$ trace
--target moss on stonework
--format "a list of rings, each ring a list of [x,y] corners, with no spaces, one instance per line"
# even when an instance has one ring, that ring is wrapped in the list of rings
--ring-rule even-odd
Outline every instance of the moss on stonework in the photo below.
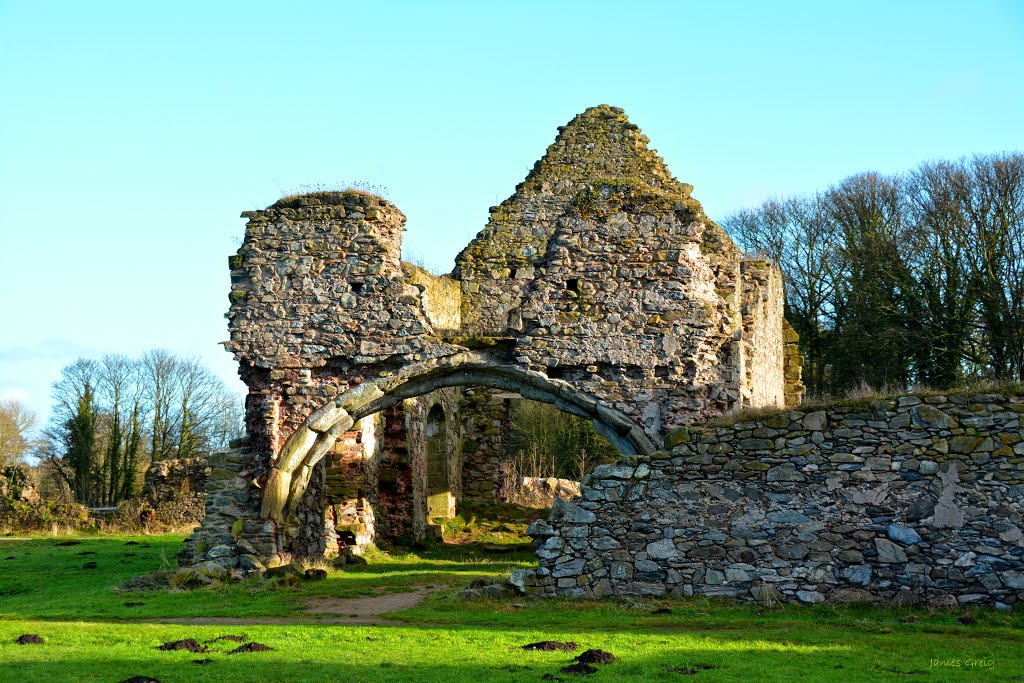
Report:
[[[657,153],[648,147],[649,140],[636,125],[630,122],[621,108],[599,105],[587,109],[560,128],[558,135],[513,194],[500,205],[492,208],[489,223],[456,258],[456,276],[463,279],[485,271],[495,264],[515,266],[526,265],[542,257],[557,221],[560,201],[565,211],[589,219],[622,211],[660,215],[676,212],[682,220],[695,220],[704,215],[700,204],[689,196],[693,186],[675,180]],[[521,219],[524,209],[534,213],[538,208],[549,215],[528,225]]]
[[[628,177],[619,179],[604,178],[595,180],[579,194],[571,206],[583,219],[602,218],[622,212],[639,214],[643,213],[663,216],[682,210],[687,214],[686,218],[700,214],[695,212],[692,205],[696,205],[699,213],[699,204],[681,192],[664,190],[645,183],[637,178]]]
[[[685,427],[679,427],[668,431],[664,439],[664,449],[669,450],[680,444],[690,442],[691,438],[690,431]]]
[[[730,258],[739,258],[739,250],[726,233],[718,224],[711,220],[705,218],[705,226],[700,244],[701,253],[707,256],[726,256]]]

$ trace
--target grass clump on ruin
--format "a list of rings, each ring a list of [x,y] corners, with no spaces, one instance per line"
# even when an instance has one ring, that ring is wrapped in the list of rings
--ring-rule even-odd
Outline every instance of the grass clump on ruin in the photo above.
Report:
[[[386,187],[372,184],[367,182],[358,181],[350,184],[342,183],[335,186],[322,184],[306,185],[300,186],[296,192],[284,192],[269,208],[279,209],[284,208],[299,208],[303,205],[300,200],[305,199],[314,199],[324,205],[335,205],[343,203],[345,195],[356,195],[376,199],[386,203],[388,192]]]

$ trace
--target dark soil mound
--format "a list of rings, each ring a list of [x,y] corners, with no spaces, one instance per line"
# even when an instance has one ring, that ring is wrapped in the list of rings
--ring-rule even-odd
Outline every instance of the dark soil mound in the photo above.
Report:
[[[255,642],[249,642],[227,653],[228,655],[233,654],[269,651],[273,649],[267,645]]]
[[[82,551],[77,554],[81,556],[90,555],[96,555],[96,552],[92,551]]]
[[[8,556],[4,558],[6,559],[4,560],[13,560],[17,558],[14,556]]]
[[[312,581],[316,581],[323,580],[327,578],[327,574],[326,570],[322,569],[311,568],[306,570],[304,574],[305,579]]]
[[[223,641],[229,641],[239,643],[243,643],[247,640],[244,636],[234,635],[225,635],[214,639],[214,640],[210,642]]]
[[[87,562],[83,565],[83,569],[97,569],[98,567],[97,563],[94,561],[91,561]]]
[[[967,615],[969,616],[963,616],[958,619],[959,623],[966,625],[976,624],[979,621],[975,617]]]
[[[124,605],[126,607],[135,607],[142,606],[145,604],[142,602],[125,602]]]
[[[139,542],[135,541],[129,541],[123,544],[129,546],[134,545],[140,545]]]
[[[554,641],[540,641],[522,646],[522,649],[528,651],[543,651],[547,652],[556,651],[571,652],[577,650],[580,646],[578,643],[570,641],[566,642]]]
[[[17,638],[15,642],[20,645],[35,644],[43,644],[44,640],[40,636],[36,634],[23,634]]]
[[[59,542],[59,543],[54,544],[58,547],[64,547],[73,546],[81,544],[81,541],[70,540],[70,541]]]
[[[134,676],[119,682],[122,683],[161,683],[160,679],[156,679],[148,676]]]
[[[199,665],[207,665],[212,663],[215,661],[212,659],[207,658],[205,659],[199,659],[193,660],[193,663]]]
[[[157,649],[164,651],[187,651],[193,653],[205,653],[209,649],[202,645],[195,638],[188,638],[183,640],[168,642],[163,644]]]
[[[616,661],[616,657],[611,653],[598,649],[588,649],[574,659],[583,664],[608,664]]]
[[[597,673],[598,669],[585,663],[579,663],[571,665],[559,669],[563,673],[589,675]]]

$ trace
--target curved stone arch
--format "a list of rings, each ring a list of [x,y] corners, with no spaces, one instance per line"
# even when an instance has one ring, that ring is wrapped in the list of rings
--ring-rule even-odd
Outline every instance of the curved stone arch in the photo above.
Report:
[[[423,395],[444,387],[461,386],[479,386],[516,391],[525,398],[551,404],[563,411],[589,419],[597,430],[625,455],[653,453],[657,448],[648,435],[625,415],[564,381],[550,379],[544,373],[499,363],[483,353],[468,352],[406,366],[392,375],[379,377],[356,385],[311,414],[284,444],[268,478],[264,493],[261,514],[263,518],[282,523],[292,514],[306,489],[313,469],[342,434],[352,428],[358,420],[396,405],[403,400]]]

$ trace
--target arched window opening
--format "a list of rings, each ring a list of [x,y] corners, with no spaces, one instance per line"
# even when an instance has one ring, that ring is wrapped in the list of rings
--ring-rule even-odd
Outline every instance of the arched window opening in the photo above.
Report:
[[[446,418],[442,406],[435,404],[428,412],[424,433],[426,454],[427,500],[428,519],[454,517],[455,500],[452,494],[449,476],[449,455]]]

